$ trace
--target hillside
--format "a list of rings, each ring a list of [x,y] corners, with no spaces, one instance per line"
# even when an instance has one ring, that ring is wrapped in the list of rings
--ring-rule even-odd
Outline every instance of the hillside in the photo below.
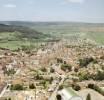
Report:
[[[0,24],[0,32],[20,32],[21,34],[20,38],[21,37],[26,38],[38,38],[44,35],[40,32],[38,32],[34,30],[27,27],[20,26],[8,25]]]
[[[44,42],[54,41],[62,39],[64,39],[71,43],[72,44],[73,42],[73,45],[77,43],[78,44],[83,43],[83,44],[87,42],[87,43],[90,42],[91,44],[104,45],[104,40],[103,42],[104,36],[104,24],[102,23],[90,23],[72,22],[32,22],[10,21],[1,21],[0,28],[0,33],[2,37],[0,37],[0,43],[1,47],[5,47],[8,48],[8,42],[10,46],[12,44],[14,45],[9,47],[9,48],[17,46],[16,48],[17,50],[17,47],[21,48],[20,44],[23,45],[27,44],[30,45],[30,44],[33,45],[39,43],[37,44]],[[9,42],[7,41],[8,39],[9,41]],[[6,43],[5,41],[6,39]]]
[[[38,45],[40,45],[39,42],[45,41],[43,40],[47,38],[47,35],[46,35],[41,32],[39,32],[33,29],[28,28],[30,27],[20,26],[10,25],[0,24],[0,47],[3,48],[11,49],[13,50],[21,48],[25,46],[25,48],[27,48],[32,47],[32,48],[36,46],[38,41]]]

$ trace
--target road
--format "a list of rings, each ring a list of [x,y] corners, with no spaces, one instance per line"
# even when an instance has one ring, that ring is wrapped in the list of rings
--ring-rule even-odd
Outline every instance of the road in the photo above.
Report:
[[[5,92],[7,88],[8,84],[5,85],[7,86],[5,86],[0,94],[0,99],[2,97]]]
[[[56,98],[57,92],[59,88],[59,85],[60,87],[63,83],[65,79],[64,75],[63,77],[62,75],[62,80],[60,81],[58,85],[55,89],[51,96],[48,100],[55,100]]]

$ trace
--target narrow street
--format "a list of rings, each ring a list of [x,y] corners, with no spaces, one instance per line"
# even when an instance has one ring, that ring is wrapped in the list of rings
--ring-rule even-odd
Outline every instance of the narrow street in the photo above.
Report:
[[[59,85],[60,87],[63,83],[65,79],[65,77],[62,77],[62,80],[61,80],[56,88],[49,99],[50,100],[55,100],[56,98],[57,92],[59,88]]]

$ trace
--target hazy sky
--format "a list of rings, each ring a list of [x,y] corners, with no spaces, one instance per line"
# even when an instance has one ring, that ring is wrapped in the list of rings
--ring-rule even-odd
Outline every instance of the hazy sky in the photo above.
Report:
[[[76,21],[93,22],[103,22],[104,24],[104,0],[0,0],[0,19],[1,21],[6,20],[17,20],[34,21]]]

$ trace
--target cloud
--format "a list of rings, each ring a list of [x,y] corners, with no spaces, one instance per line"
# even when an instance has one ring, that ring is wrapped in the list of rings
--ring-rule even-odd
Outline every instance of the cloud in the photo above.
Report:
[[[83,3],[85,1],[83,0],[67,0],[68,2],[75,3]]]
[[[16,8],[16,5],[14,4],[6,4],[2,7],[9,8]]]
[[[65,5],[69,3],[75,3],[80,4],[84,3],[85,0],[62,0],[64,1],[59,4],[64,5]]]

